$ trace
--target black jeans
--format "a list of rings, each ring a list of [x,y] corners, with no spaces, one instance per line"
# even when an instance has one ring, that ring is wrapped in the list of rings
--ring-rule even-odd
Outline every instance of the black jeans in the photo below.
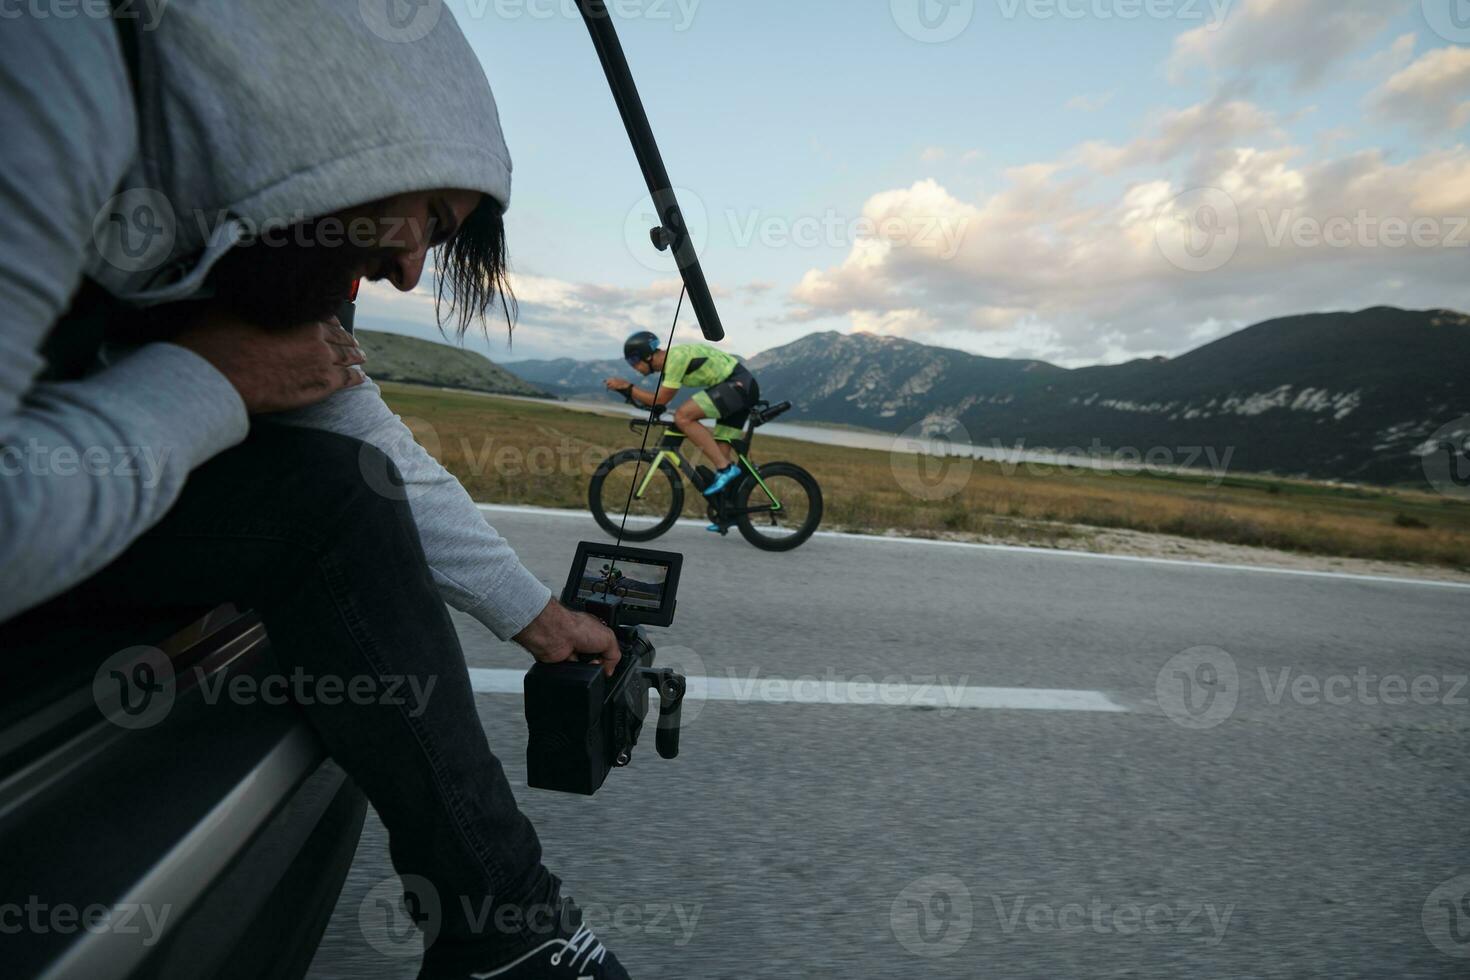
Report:
[[[389,831],[392,862],[400,875],[425,878],[437,892],[443,920],[434,954],[494,963],[547,940],[548,909],[560,909],[559,881],[543,867],[537,834],[520,810],[477,717],[469,676],[457,637],[427,565],[408,503],[373,489],[393,467],[377,450],[344,436],[258,423],[247,440],[196,470],[170,513],[114,563],[78,587],[21,618],[29,628],[48,618],[203,608],[230,601],[260,613],[282,672],[396,688],[398,704],[380,704],[377,697],[312,699],[301,707],[339,765],[362,787]],[[416,703],[412,692],[430,692]]]

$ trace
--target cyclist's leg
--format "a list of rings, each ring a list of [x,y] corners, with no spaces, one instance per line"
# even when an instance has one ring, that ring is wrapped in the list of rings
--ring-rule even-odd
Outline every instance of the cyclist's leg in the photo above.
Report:
[[[715,439],[728,440],[742,438],[752,410],[760,397],[760,388],[757,380],[746,372],[709,390],[709,397],[716,411]]]
[[[717,488],[709,488],[713,494],[718,494],[720,489],[728,489],[740,472],[738,455],[733,443],[744,435],[743,428],[727,425],[725,419],[718,419],[713,430],[713,438],[732,453],[732,465],[727,470],[727,482]],[[734,519],[723,515],[719,520],[707,526],[706,530],[724,534]],[[715,483],[718,478],[710,483]]]
[[[722,443],[731,443],[743,437],[752,412],[760,396],[759,383],[746,371],[742,370],[726,381],[709,389],[705,394],[713,411],[708,414],[715,419],[714,438]],[[732,448],[732,464],[738,461]]]
[[[753,376],[747,371],[740,368],[725,381],[701,393],[708,402],[706,414],[717,419],[717,432],[724,434],[734,431],[741,434],[759,394],[759,388]],[[732,450],[729,466],[721,471],[712,485],[705,490],[705,496],[711,496],[718,493],[735,482],[739,477],[740,471],[736,454]]]
[[[705,417],[716,419],[714,438],[719,441],[729,442],[742,436],[752,410],[760,396],[759,383],[746,369],[740,368],[724,381],[696,394],[693,400],[699,403]],[[732,464],[737,462],[733,451],[728,461]]]
[[[725,419],[718,419],[713,430],[713,436],[716,441],[731,447],[732,452],[735,451],[733,443],[742,438],[744,434],[743,427],[729,425]]]
[[[702,419],[718,417],[719,413],[711,402],[706,392],[699,391],[675,412],[674,421],[676,426],[705,457],[718,469],[724,469],[734,462],[734,456],[727,448],[718,444],[709,429],[700,424]]]

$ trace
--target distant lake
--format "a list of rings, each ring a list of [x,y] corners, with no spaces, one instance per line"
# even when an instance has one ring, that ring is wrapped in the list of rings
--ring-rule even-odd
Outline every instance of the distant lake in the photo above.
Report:
[[[1130,456],[1114,455],[1105,450],[1089,455],[1083,447],[1075,453],[1031,450],[998,444],[989,446],[951,441],[943,437],[918,437],[808,424],[774,422],[760,427],[759,434],[834,446],[941,457],[965,457],[1002,464],[1056,467],[1062,465],[1099,470],[1132,473],[1147,471],[1159,473],[1176,472],[1223,477],[1229,461],[1190,452],[1193,447],[1159,447],[1160,453],[1152,462]],[[563,406],[574,410],[613,415],[626,415],[630,418],[646,417],[647,411],[607,401],[578,398],[559,402]],[[1138,453],[1148,453],[1148,447],[1139,447]]]

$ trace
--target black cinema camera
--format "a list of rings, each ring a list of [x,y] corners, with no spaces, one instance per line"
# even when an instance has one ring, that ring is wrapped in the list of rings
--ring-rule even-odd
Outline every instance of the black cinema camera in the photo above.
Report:
[[[660,706],[655,745],[661,757],[671,759],[678,755],[681,708],[687,680],[668,668],[653,668],[655,652],[641,626],[668,626],[673,620],[682,555],[587,542],[580,543],[561,600],[567,607],[597,616],[615,632],[622,656],[611,679],[605,676],[600,663],[537,664],[527,674],[524,682],[525,708],[530,737],[527,752],[528,784],[534,788],[590,795],[600,788],[612,768],[627,766],[648,714],[650,689],[658,691]]]

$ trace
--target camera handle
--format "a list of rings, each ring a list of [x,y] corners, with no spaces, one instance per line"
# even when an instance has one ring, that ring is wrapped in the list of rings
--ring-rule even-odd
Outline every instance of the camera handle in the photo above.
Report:
[[[649,666],[634,666],[630,663],[627,667],[619,667],[614,676],[614,689],[625,686],[617,678],[628,678],[628,683],[636,683],[624,669],[636,670],[636,676],[659,696],[660,706],[656,734],[656,749],[663,759],[673,759],[678,756],[683,702],[687,689],[687,679],[670,668],[657,668]],[[608,625],[616,635],[620,649],[626,653],[634,649],[641,634],[637,627],[618,624],[618,612],[622,602],[621,597],[592,595],[584,600],[587,612]],[[615,764],[620,767],[626,765],[630,758],[632,744],[622,750]],[[611,691],[607,699],[612,700],[614,695]]]
[[[648,681],[650,688],[658,693],[660,701],[659,717],[656,733],[656,748],[659,755],[666,760],[678,757],[682,708],[682,704],[687,688],[687,678],[677,674],[670,668],[642,668],[642,675]]]

